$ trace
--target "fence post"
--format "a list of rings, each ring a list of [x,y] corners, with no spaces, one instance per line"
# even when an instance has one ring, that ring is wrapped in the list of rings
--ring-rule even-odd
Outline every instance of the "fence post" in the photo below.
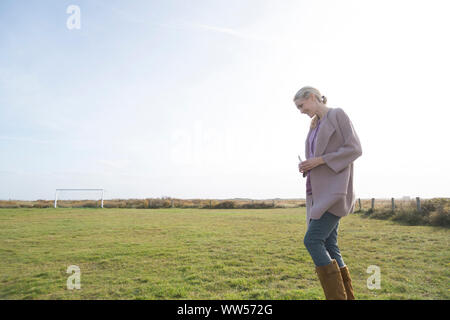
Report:
[[[416,199],[417,211],[421,211],[421,208],[420,197],[416,197]]]
[[[171,206],[173,209],[174,205],[174,201],[175,200],[171,199]]]
[[[371,206],[372,210],[374,210],[374,206],[375,198],[372,198],[371,201]]]
[[[363,209],[362,208],[361,204],[361,200],[362,199],[358,198],[359,206],[359,210]]]
[[[391,198],[391,203],[392,201],[391,206],[393,212],[395,209],[394,198]]]

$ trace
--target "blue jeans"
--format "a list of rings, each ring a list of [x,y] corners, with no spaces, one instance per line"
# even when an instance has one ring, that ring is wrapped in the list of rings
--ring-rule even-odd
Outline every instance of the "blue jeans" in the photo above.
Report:
[[[304,244],[312,258],[316,266],[322,266],[330,264],[332,259],[335,259],[340,267],[345,266],[337,242],[338,227],[340,219],[341,218],[327,211],[323,214],[321,218],[316,220],[311,219],[306,233],[304,239]]]

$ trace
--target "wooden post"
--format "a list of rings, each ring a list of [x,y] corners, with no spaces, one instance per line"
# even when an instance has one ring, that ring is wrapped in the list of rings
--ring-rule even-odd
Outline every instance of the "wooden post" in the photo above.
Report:
[[[371,206],[372,210],[374,210],[374,206],[375,198],[372,198],[371,201]]]
[[[421,211],[421,208],[420,197],[416,197],[416,199],[417,211]]]
[[[174,201],[175,200],[171,199],[171,206],[173,209],[174,205]]]
[[[395,209],[394,198],[391,198],[391,208],[393,212]]]
[[[361,200],[362,199],[358,198],[359,204],[359,210],[363,209],[362,208],[361,204]]]
[[[276,201],[272,200],[272,206],[275,207],[275,202]]]

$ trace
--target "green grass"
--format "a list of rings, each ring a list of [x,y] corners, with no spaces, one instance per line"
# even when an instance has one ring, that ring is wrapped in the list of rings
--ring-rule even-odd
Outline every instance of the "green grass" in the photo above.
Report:
[[[53,209],[22,209],[0,209],[0,299],[325,299],[315,272],[313,263],[303,244],[305,229],[305,208],[279,209],[236,209],[232,210],[184,209]],[[444,228],[425,226],[404,226],[391,221],[366,219],[355,214],[342,218],[339,231],[339,245],[344,259],[350,270],[357,299],[449,299],[450,231]],[[72,264],[81,268],[81,290],[67,290],[66,283],[68,276],[66,270]],[[370,264],[381,268],[381,290],[368,290],[366,282],[370,274],[365,272]]]

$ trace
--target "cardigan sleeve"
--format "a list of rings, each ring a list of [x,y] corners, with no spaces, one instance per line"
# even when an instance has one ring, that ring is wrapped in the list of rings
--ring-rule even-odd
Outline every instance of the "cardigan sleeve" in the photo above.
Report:
[[[360,142],[355,130],[349,118],[342,108],[338,108],[336,114],[337,122],[344,138],[344,143],[337,151],[329,153],[322,155],[322,157],[327,166],[331,168],[337,174],[348,166],[356,159],[362,155],[362,150]]]

